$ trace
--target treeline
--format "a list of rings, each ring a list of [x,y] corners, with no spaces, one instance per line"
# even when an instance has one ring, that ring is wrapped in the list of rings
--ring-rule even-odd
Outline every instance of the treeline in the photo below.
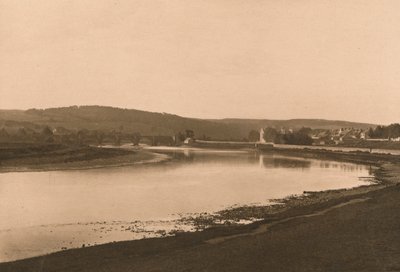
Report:
[[[102,145],[107,143],[119,145],[123,142],[130,142],[134,145],[138,145],[142,137],[139,132],[129,133],[124,133],[123,131],[119,130],[104,131],[83,129],[74,131],[63,128],[53,129],[47,126],[46,126],[41,129],[34,130],[22,127],[15,130],[11,130],[9,131],[5,128],[0,129],[0,142],[7,142],[12,143],[12,142],[35,143],[48,143],[75,144],[79,145],[86,144],[91,144]]]
[[[52,142],[53,140],[53,133],[48,126],[41,129],[36,129],[34,130],[22,127],[16,128],[11,128],[6,129],[4,127],[0,129],[0,142],[11,142],[9,143],[16,142]]]
[[[180,131],[172,135],[143,135],[139,132],[132,132],[132,128],[127,130],[122,126],[116,129],[108,130],[91,130],[87,129],[73,130],[69,130],[63,127],[52,128],[48,126],[36,126],[32,128],[26,127],[6,127],[0,128],[0,143],[53,143],[69,145],[106,145],[104,144],[118,145],[130,143],[134,145],[139,145],[141,143],[154,146],[163,145],[165,146],[180,145],[188,138],[194,138],[195,136],[193,130]],[[201,139],[209,139],[204,134]]]
[[[279,131],[274,128],[268,127],[264,129],[264,140],[267,142],[272,142],[276,144],[281,144],[304,145],[311,145],[313,142],[312,138],[308,135],[312,132],[311,128],[306,128],[304,127],[296,131]]]
[[[375,128],[376,129],[370,128],[368,131],[368,135],[370,138],[381,139],[389,139],[396,138],[400,137],[400,124],[398,123],[393,123],[395,124],[391,124],[388,126],[382,126],[380,125]]]

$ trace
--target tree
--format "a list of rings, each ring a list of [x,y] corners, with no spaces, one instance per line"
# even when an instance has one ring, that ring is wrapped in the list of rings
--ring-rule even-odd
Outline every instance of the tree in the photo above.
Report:
[[[367,134],[369,138],[374,138],[374,129],[373,128],[369,128]]]
[[[313,142],[312,138],[308,135],[303,133],[297,132],[293,132],[295,133],[291,133],[283,135],[283,139],[285,144],[300,145],[311,145]]]
[[[103,132],[98,132],[97,130],[95,134],[97,143],[100,147],[103,143],[104,139],[105,136]]]
[[[396,123],[395,124],[391,124],[387,127],[388,131],[388,137],[391,138],[395,138],[400,137],[400,124]]]
[[[384,126],[377,126],[374,131],[374,138],[387,138],[388,136],[387,130],[386,130]]]
[[[185,134],[181,132],[177,132],[179,133],[175,133],[175,145],[179,145],[183,142],[185,141]]]
[[[194,138],[194,131],[192,130],[186,130],[186,138]]]
[[[52,142],[54,141],[53,137],[53,133],[47,125],[45,128],[44,127],[41,133],[41,137],[43,141],[48,142]]]
[[[299,133],[307,135],[311,134],[312,130],[311,128],[307,127],[303,127],[297,132]]]
[[[78,131],[76,136],[77,142],[77,144],[81,145],[86,141],[84,140],[88,138],[86,137],[90,134],[89,130],[85,129],[82,129]]]
[[[264,140],[267,142],[272,142],[277,143],[278,138],[279,134],[277,130],[273,128],[269,127],[268,127],[264,129]]]
[[[368,136],[371,138],[381,138],[379,139],[395,138],[400,137],[400,124],[396,123],[388,126],[382,126],[380,125],[378,126],[374,129],[370,128],[368,131]]]
[[[53,136],[53,133],[47,125],[44,129],[43,127],[42,133],[41,131],[42,136],[49,137],[49,136]]]
[[[255,130],[251,130],[249,133],[248,137],[248,141],[251,142],[255,142],[259,141],[260,137],[260,133],[259,132]]]
[[[121,134],[120,132],[116,132],[114,129],[111,133],[112,137],[114,141],[114,144],[118,146],[121,144]]]
[[[132,143],[134,146],[138,146],[140,142],[141,138],[141,134],[138,132],[136,132],[132,134],[130,138]]]

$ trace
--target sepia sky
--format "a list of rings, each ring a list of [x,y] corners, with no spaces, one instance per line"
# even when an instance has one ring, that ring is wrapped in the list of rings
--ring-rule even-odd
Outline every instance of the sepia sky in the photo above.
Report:
[[[0,109],[20,109],[95,104],[173,113],[185,116],[204,118],[232,117],[281,119],[296,118],[320,118],[383,123],[400,122],[400,1],[368,0],[264,0],[143,0],[139,1],[83,0],[0,0]]]

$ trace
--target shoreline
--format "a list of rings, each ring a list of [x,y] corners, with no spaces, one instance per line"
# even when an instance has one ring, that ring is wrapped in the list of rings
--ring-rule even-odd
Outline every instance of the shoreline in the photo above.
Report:
[[[146,248],[150,244],[164,244],[163,239],[182,239],[179,237],[186,237],[185,240],[192,239],[202,244],[214,239],[225,239],[222,237],[228,237],[233,236],[233,238],[251,235],[254,231],[256,235],[260,234],[257,230],[263,226],[272,222],[275,228],[279,228],[280,221],[285,222],[310,214],[339,205],[339,210],[342,204],[360,198],[366,195],[371,194],[396,186],[400,181],[400,166],[394,163],[393,159],[397,160],[399,159],[380,155],[379,160],[373,155],[372,157],[367,154],[369,159],[365,160],[355,157],[356,154],[340,153],[343,157],[341,161],[348,161],[350,155],[352,163],[369,163],[375,165],[374,176],[378,182],[376,184],[366,185],[348,189],[343,189],[312,192],[305,192],[301,195],[295,197],[291,196],[278,201],[281,205],[246,207],[239,207],[218,212],[227,219],[238,218],[237,212],[243,219],[243,214],[247,212],[247,217],[254,218],[253,214],[257,214],[261,220],[245,225],[227,224],[208,226],[201,231],[177,233],[175,236],[171,236],[164,238],[150,238],[142,240],[135,240],[104,244],[93,246],[86,248],[78,248],[70,249],[36,257],[7,262],[0,263],[0,266],[9,264],[14,265],[23,264],[37,261],[44,258],[50,258],[62,255],[67,257],[70,254],[76,255],[83,251],[100,249],[110,254],[114,248],[126,243],[139,244]],[[293,155],[312,156],[320,159],[321,151],[301,152],[289,152]],[[208,218],[197,218],[199,226],[205,221],[210,222]],[[330,159],[331,152],[325,152],[325,159]],[[286,149],[284,153],[288,153]]]
[[[348,162],[364,164],[370,164],[379,165],[384,162],[400,163],[400,155],[395,155],[387,153],[372,153],[361,151],[338,151],[321,148],[322,149],[300,148],[284,148],[280,147],[266,150],[260,149],[259,152],[268,154],[269,153],[275,154],[274,153],[293,156],[297,156],[305,158],[314,158],[322,160],[327,159],[339,161],[344,162]]]

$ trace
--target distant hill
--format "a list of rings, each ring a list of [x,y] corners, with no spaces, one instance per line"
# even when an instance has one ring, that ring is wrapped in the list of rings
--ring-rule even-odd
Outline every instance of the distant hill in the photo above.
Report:
[[[70,130],[79,130],[83,129],[104,131],[121,130],[128,133],[133,132],[139,132],[143,135],[170,135],[190,129],[194,131],[197,137],[205,135],[214,139],[226,139],[239,140],[247,137],[250,130],[269,126],[276,127],[296,128],[305,127],[328,129],[334,128],[349,127],[366,129],[377,125],[342,121],[336,121],[313,119],[271,120],[243,119],[223,119],[211,120],[191,118],[187,118],[171,114],[142,111],[139,110],[100,106],[72,106],[59,108],[20,110],[0,110],[0,128],[22,127],[30,129],[40,129],[45,126],[53,128],[61,127]]]

